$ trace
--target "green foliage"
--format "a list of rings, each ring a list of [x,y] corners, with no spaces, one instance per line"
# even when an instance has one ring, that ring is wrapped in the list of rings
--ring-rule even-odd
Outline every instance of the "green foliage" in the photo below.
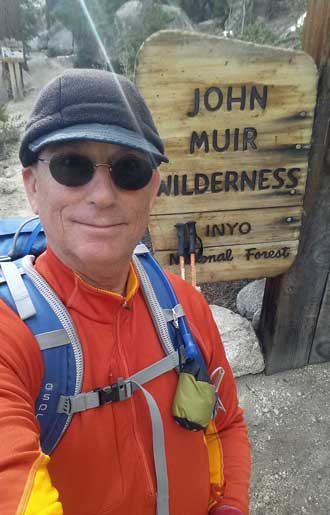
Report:
[[[125,0],[85,0],[54,0],[51,5],[51,10],[49,14],[52,23],[59,22],[72,32],[76,51],[75,66],[80,68],[87,67],[107,68],[104,56],[102,56],[95,34],[97,34],[105,47],[107,47],[111,40],[115,30],[114,25],[114,15],[116,11],[121,5],[125,3]],[[83,7],[84,3],[92,19],[92,26],[89,22]]]
[[[279,40],[280,46],[282,46],[288,48],[299,49],[297,50],[302,49],[303,44],[303,40],[304,28],[302,25],[301,27],[297,27],[295,31],[291,32],[289,32],[283,37]]]
[[[0,105],[0,123],[4,123],[8,121],[8,116],[5,103],[4,105]]]
[[[59,21],[73,33],[76,54],[75,67],[108,67],[107,61],[100,48],[96,35],[98,36],[111,60],[116,71],[132,75],[137,51],[145,39],[154,32],[164,28],[169,21],[169,17],[163,10],[160,3],[148,2],[143,2],[142,16],[143,23],[138,23],[124,32],[122,28],[116,25],[115,16],[116,11],[124,4],[126,0],[69,0],[56,0],[51,11],[52,23]],[[84,3],[93,21],[89,23],[81,3]],[[112,57],[114,52],[116,56],[114,60]]]
[[[256,23],[249,24],[244,27],[244,32],[239,38],[243,40],[260,44],[274,45],[277,43],[278,39],[277,35],[268,28],[264,23],[260,22],[254,22]]]
[[[38,1],[34,0],[20,0],[20,13],[22,24],[23,43],[27,44],[29,40],[30,40],[37,35],[40,29],[39,24],[40,17],[42,13],[42,9],[41,5]]]
[[[171,20],[170,16],[162,10],[161,4],[155,3],[143,8],[142,17],[144,22],[135,31],[131,31],[123,41],[123,45],[121,50],[119,63],[121,72],[132,78],[134,71],[135,60],[138,51],[143,42],[152,34],[166,27],[166,26]]]
[[[197,23],[203,21],[213,18],[221,17],[225,20],[228,16],[230,10],[229,5],[230,1],[226,0],[205,0],[197,2],[194,0],[177,0],[177,4],[184,10],[191,20]]]
[[[272,19],[277,17],[280,12],[283,16],[284,15],[289,12],[289,2],[286,0],[272,0],[271,2],[267,2],[267,7],[266,14],[268,19]]]
[[[6,112],[6,108],[3,104],[0,108],[0,159],[6,158],[11,144],[17,142],[20,137],[20,128],[22,125],[22,121],[20,116],[14,116],[10,117]]]
[[[58,0],[55,4],[51,14],[52,23],[59,21],[64,26],[72,32],[75,44],[77,49],[75,66],[80,67],[92,67],[92,65],[97,59],[97,48],[96,43],[89,29],[88,24],[81,7],[79,0],[70,0],[70,3],[66,0]]]
[[[293,48],[295,49],[299,49],[299,50],[303,48],[304,29],[304,25],[301,26],[296,28],[296,34],[297,38]]]

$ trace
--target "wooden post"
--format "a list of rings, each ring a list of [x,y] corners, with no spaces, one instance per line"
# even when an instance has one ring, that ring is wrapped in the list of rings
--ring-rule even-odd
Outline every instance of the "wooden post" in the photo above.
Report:
[[[312,145],[304,206],[305,213],[298,256],[292,268],[285,274],[277,278],[267,280],[263,305],[259,332],[266,358],[266,373],[270,374],[283,370],[300,367],[309,363],[330,360],[330,337],[327,345],[319,345],[321,336],[314,341],[320,315],[322,323],[322,335],[330,333],[330,321],[329,312],[324,316],[326,306],[329,306],[330,234],[330,37],[330,0],[308,0],[308,13],[306,18],[303,44],[304,50],[313,57],[319,69],[319,78],[318,98],[315,115]]]
[[[314,363],[329,360],[330,337],[329,328],[330,299],[330,275],[328,275],[326,286],[321,308],[314,339],[310,358],[310,362]]]
[[[18,97],[19,99],[23,99],[24,97],[24,85],[23,83],[21,69],[22,63],[19,62],[15,62],[14,65],[15,69],[16,85],[17,85]]]
[[[14,101],[21,100],[24,98],[24,86],[22,70],[23,57],[17,57],[19,58],[12,57],[6,58],[8,57],[0,57],[0,62],[6,63],[8,67],[9,73],[10,84]]]
[[[19,98],[19,93],[17,85],[15,70],[15,66],[13,62],[9,61],[8,60],[9,74],[10,78],[10,82],[12,90],[13,97],[15,101]]]

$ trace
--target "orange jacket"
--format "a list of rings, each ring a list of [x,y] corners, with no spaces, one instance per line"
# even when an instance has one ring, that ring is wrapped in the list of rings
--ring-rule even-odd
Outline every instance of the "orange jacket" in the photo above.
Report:
[[[1,302],[0,309],[0,515],[24,514],[29,515],[60,515],[63,509],[64,515],[155,515],[155,481],[150,420],[145,400],[141,392],[136,392],[131,399],[76,414],[50,460],[41,451],[39,445],[39,427],[34,414],[34,404],[39,392],[43,375],[43,361],[37,343],[27,328],[9,308]],[[244,515],[248,514],[248,489],[250,470],[250,453],[242,412],[237,403],[236,387],[217,330],[206,302],[194,289],[175,276],[169,275],[193,332],[198,341],[211,371],[220,365],[226,370],[220,389],[220,396],[227,412],[219,411],[215,424],[210,424],[207,436],[202,432],[191,432],[176,424],[171,414],[171,407],[177,383],[176,371],[171,371],[146,384],[146,389],[155,397],[163,419],[168,472],[171,515],[206,515],[211,506],[231,505],[240,508]],[[49,249],[37,260],[36,267],[67,306],[78,332],[84,353],[84,375],[82,391],[89,391],[115,382],[118,377],[127,377],[163,358],[163,353],[132,267],[128,283],[126,299],[119,295],[96,289],[87,284],[61,263]]]

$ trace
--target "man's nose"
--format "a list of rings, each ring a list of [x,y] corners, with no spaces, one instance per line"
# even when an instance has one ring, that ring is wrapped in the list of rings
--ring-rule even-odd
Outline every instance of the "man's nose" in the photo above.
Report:
[[[111,165],[104,163],[96,163],[94,166],[94,174],[91,180],[88,185],[87,200],[92,203],[96,204],[100,207],[106,207],[114,202],[116,198],[116,188],[111,178]]]

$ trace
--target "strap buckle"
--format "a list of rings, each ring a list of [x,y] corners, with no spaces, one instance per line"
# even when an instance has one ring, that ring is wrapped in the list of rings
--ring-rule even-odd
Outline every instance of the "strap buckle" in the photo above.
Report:
[[[116,383],[102,388],[98,388],[93,391],[98,393],[99,399],[99,406],[109,403],[125,400],[131,397],[133,392],[132,383],[123,379],[124,378],[119,378]]]
[[[184,312],[181,304],[177,304],[172,308],[164,308],[163,311],[166,322],[172,322],[175,328],[178,329],[179,327],[179,318],[184,316]]]

